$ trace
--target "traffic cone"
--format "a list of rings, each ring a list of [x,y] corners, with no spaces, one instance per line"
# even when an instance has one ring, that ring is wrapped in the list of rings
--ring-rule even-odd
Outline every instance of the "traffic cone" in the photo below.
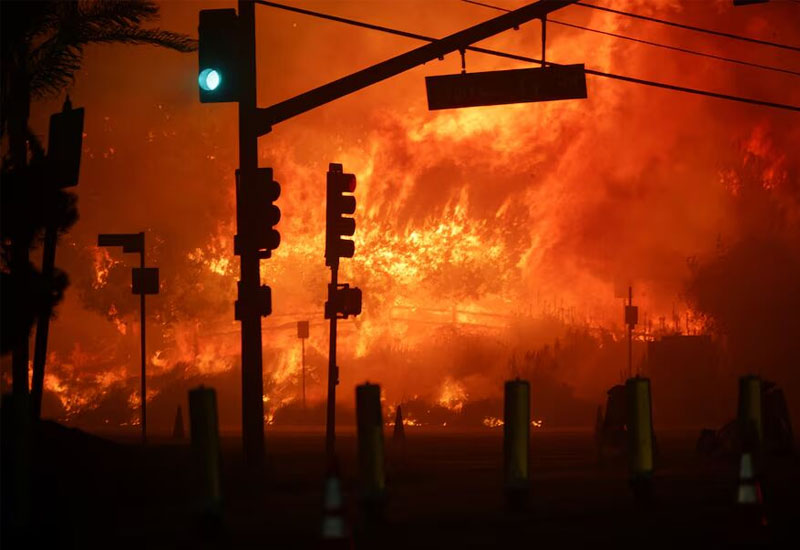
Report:
[[[181,407],[180,404],[177,408],[173,431],[173,439],[179,440],[183,440],[185,436],[184,430],[184,426]]]
[[[396,412],[395,425],[394,423],[393,440],[396,442],[404,441],[405,437],[402,414],[400,405],[398,405]]]
[[[352,549],[352,544],[349,535],[345,517],[344,502],[338,470],[338,465],[335,461],[329,466],[325,481],[323,509],[323,516],[321,532],[322,548]]]

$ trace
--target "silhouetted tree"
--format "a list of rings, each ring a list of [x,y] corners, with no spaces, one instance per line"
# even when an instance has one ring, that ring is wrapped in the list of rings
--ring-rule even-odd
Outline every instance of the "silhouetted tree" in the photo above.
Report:
[[[81,66],[85,45],[100,43],[150,44],[185,52],[196,50],[196,41],[188,36],[155,28],[143,28],[143,24],[158,18],[159,6],[151,0],[74,0],[38,1],[4,1],[0,3],[2,32],[0,131],[3,141],[0,236],[0,275],[2,279],[2,327],[0,342],[2,354],[12,350],[12,377],[14,393],[28,393],[28,342],[32,324],[38,315],[50,315],[53,305],[60,300],[68,283],[66,274],[59,272],[46,280],[30,261],[29,254],[47,225],[55,225],[60,232],[66,231],[77,219],[75,196],[62,191],[50,192],[45,173],[45,155],[41,144],[28,126],[31,100],[56,95],[72,82]]]

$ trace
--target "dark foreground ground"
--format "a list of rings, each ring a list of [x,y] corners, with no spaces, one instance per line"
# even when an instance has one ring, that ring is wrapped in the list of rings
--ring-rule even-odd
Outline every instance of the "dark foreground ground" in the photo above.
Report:
[[[751,528],[737,515],[734,505],[737,477],[737,460],[699,458],[694,451],[696,432],[659,432],[660,449],[652,504],[634,503],[623,465],[598,466],[591,432],[532,431],[532,487],[527,509],[508,510],[502,494],[502,430],[461,433],[408,428],[404,450],[395,447],[387,436],[389,496],[382,524],[365,526],[355,499],[355,443],[353,431],[341,433],[338,442],[343,481],[356,548],[492,548],[635,547],[674,547],[675,543],[713,548],[751,541],[798,548],[800,524],[800,461],[795,457],[770,460],[763,480],[769,526]],[[225,437],[223,443],[225,505],[221,527],[200,520],[190,476],[192,454],[187,442],[154,441],[145,449],[129,441],[100,439],[50,424],[39,440],[33,492],[36,521],[23,547],[82,548],[319,548],[324,468],[322,432],[269,430],[267,440],[269,457],[263,475],[249,476],[242,463],[238,438]],[[5,536],[4,548],[22,547]]]

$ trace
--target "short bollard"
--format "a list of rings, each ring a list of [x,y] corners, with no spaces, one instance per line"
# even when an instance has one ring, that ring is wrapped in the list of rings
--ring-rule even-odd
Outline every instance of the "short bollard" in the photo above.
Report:
[[[529,465],[530,427],[530,385],[528,381],[517,379],[505,382],[504,399],[504,422],[503,426],[504,440],[504,482],[506,495],[508,503],[513,506],[522,506],[527,499],[530,488]]]
[[[762,406],[761,399],[761,379],[754,375],[747,375],[740,378],[739,382],[738,413],[737,417],[742,445],[742,448],[752,452],[757,452],[760,448],[763,437]]]
[[[635,377],[627,380],[626,385],[628,446],[629,467],[631,478],[631,485],[636,499],[642,501],[650,500],[652,493],[652,478],[654,467],[654,442],[652,420],[650,382],[649,378]]]
[[[366,383],[356,387],[356,404],[360,500],[368,513],[379,513],[385,499],[385,476],[384,437],[379,385]]]
[[[220,473],[221,459],[218,425],[216,394],[214,389],[201,386],[189,391],[189,400],[191,443],[199,476],[198,483],[203,515],[221,516],[222,498],[221,477]]]

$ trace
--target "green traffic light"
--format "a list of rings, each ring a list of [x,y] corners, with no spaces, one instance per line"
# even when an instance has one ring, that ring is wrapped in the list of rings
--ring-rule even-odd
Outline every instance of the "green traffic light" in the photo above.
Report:
[[[205,69],[200,74],[198,80],[199,86],[206,91],[213,91],[219,87],[222,79],[220,73],[214,69]]]

